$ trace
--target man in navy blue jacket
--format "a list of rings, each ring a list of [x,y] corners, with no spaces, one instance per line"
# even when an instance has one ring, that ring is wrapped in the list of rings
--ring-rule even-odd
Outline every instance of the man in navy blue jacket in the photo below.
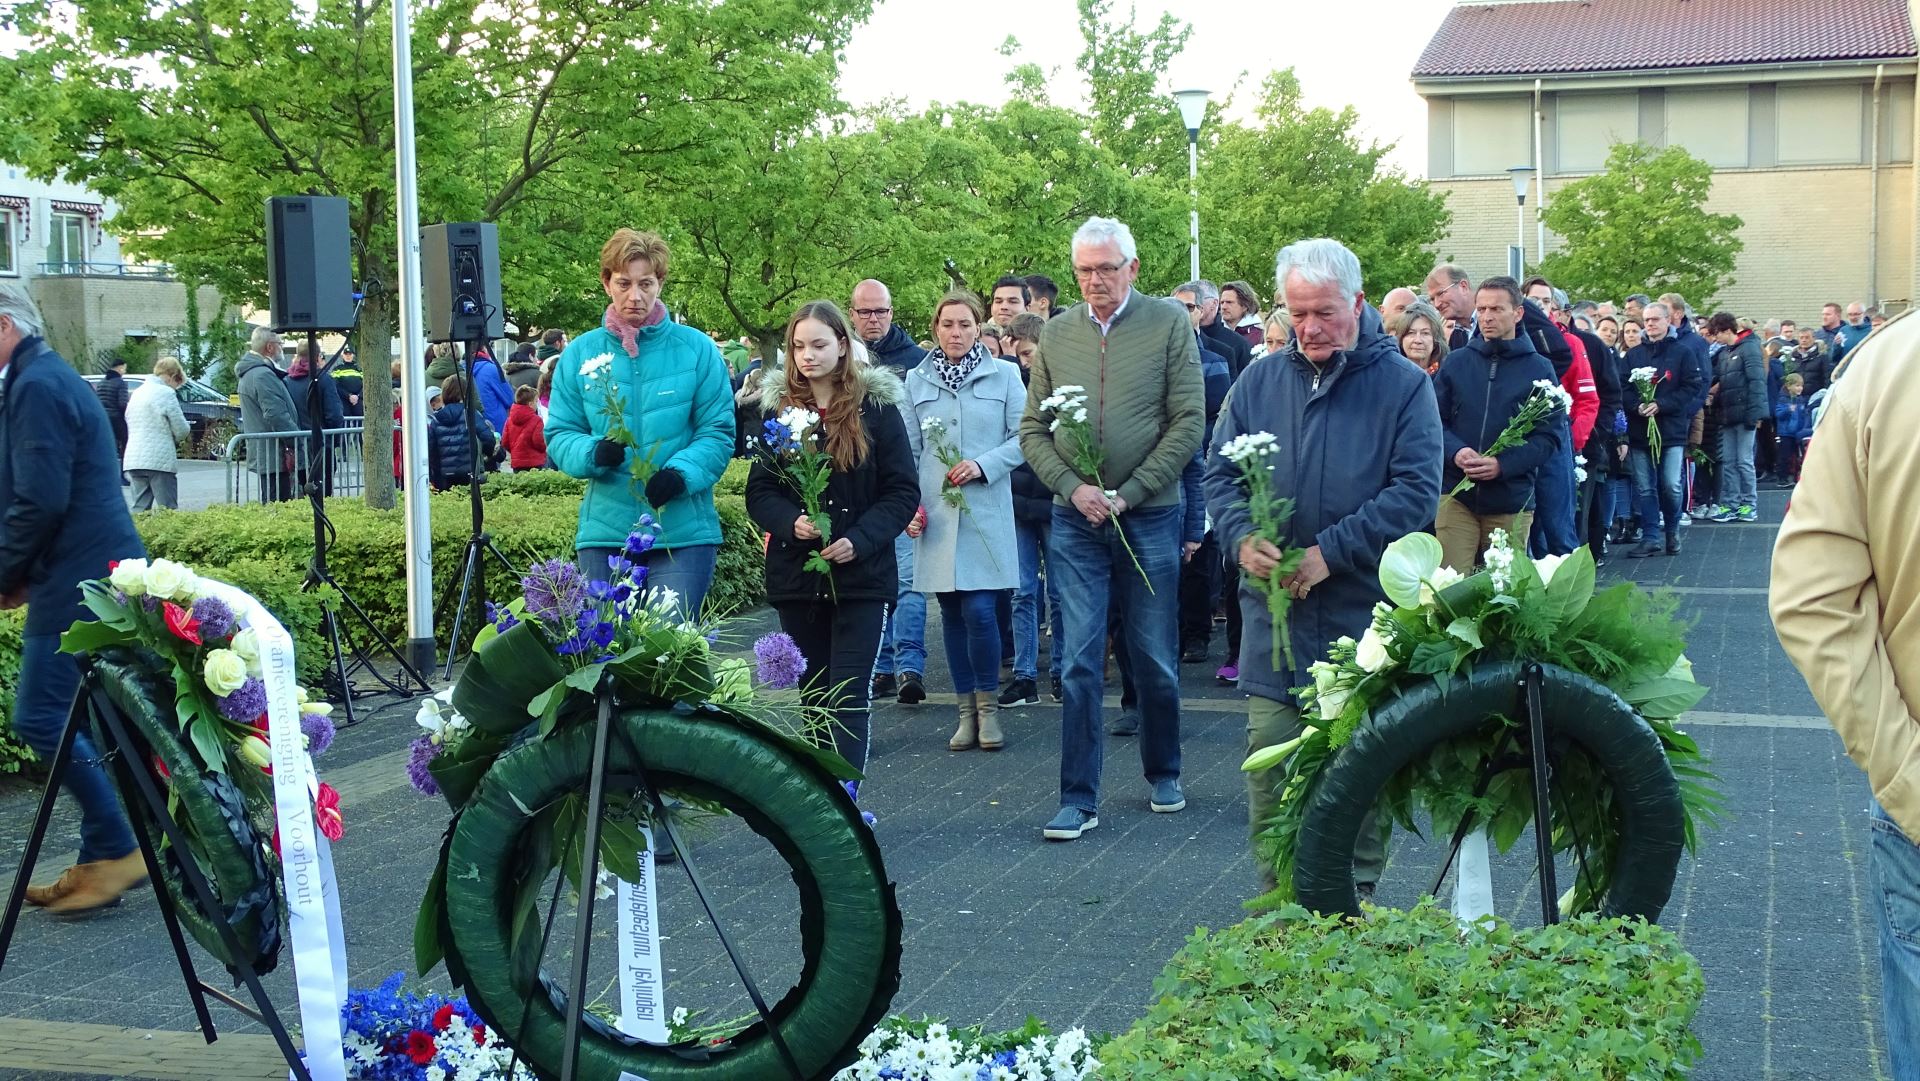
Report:
[[[1330,238],[1300,241],[1279,252],[1277,271],[1296,333],[1293,344],[1252,364],[1229,393],[1210,444],[1204,485],[1220,544],[1239,564],[1244,575],[1238,598],[1245,626],[1238,687],[1249,695],[1248,751],[1278,745],[1303,730],[1293,689],[1313,682],[1308,665],[1328,658],[1329,645],[1340,637],[1364,635],[1375,604],[1386,599],[1378,581],[1378,561],[1388,543],[1424,527],[1439,496],[1441,433],[1430,378],[1401,355],[1393,338],[1367,331],[1360,262],[1348,249]],[[1292,655],[1291,671],[1274,671],[1275,635],[1266,600],[1253,581],[1273,575],[1281,552],[1253,534],[1242,471],[1221,452],[1235,437],[1265,432],[1277,437],[1269,475],[1274,495],[1295,500],[1284,543],[1305,552],[1301,567],[1282,582],[1294,598],[1287,628]],[[1385,861],[1384,838],[1371,823],[1362,823],[1353,872],[1362,898],[1369,897]],[[1261,834],[1278,802],[1277,771],[1248,774],[1249,816],[1258,858]],[[1265,887],[1275,886],[1271,860],[1257,858]]]
[[[1447,566],[1469,575],[1495,530],[1504,530],[1523,551],[1530,526],[1535,473],[1553,453],[1565,453],[1559,442],[1564,419],[1538,424],[1519,446],[1490,457],[1481,452],[1495,441],[1541,380],[1558,387],[1552,364],[1534,348],[1528,336],[1518,333],[1525,305],[1518,283],[1506,276],[1483,281],[1474,297],[1479,334],[1460,349],[1450,350],[1433,379],[1445,440],[1444,490],[1451,491],[1464,476],[1474,484],[1459,496],[1441,500],[1434,529],[1442,544]]]
[[[121,493],[119,461],[106,414],[86,382],[39,337],[44,323],[22,284],[0,284],[0,480],[0,608],[28,607],[12,721],[15,731],[43,760],[52,761],[63,735],[79,678],[78,658],[58,652],[59,634],[85,615],[78,584],[107,575],[113,562],[145,555]],[[64,918],[80,917],[117,903],[122,893],[146,880],[145,867],[118,799],[88,734],[78,734],[64,782],[82,813],[79,861],[51,885],[29,888],[26,900]]]

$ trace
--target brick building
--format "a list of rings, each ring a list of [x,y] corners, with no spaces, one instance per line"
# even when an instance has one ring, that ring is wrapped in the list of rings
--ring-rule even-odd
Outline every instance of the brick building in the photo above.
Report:
[[[1527,265],[1561,244],[1537,222],[1541,185],[1550,204],[1557,186],[1600,170],[1613,143],[1639,140],[1656,146],[1681,145],[1716,168],[1710,209],[1739,214],[1745,223],[1735,282],[1720,294],[1715,305],[1745,315],[1815,320],[1822,301],[1862,301],[1898,312],[1920,294],[1916,214],[1916,14],[1906,0],[1463,0],[1446,17],[1415,65],[1412,82],[1428,103],[1429,178],[1449,195],[1455,221],[1440,249],[1478,276],[1504,272],[1516,232],[1516,201],[1509,168],[1525,165],[1538,170],[1524,209]]]

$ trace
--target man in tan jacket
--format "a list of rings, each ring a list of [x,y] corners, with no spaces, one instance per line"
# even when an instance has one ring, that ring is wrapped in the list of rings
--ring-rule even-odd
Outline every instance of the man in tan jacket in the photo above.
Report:
[[[1920,431],[1920,381],[1914,367],[1920,356],[1920,321],[1909,313],[1863,344],[1838,373],[1809,449],[1794,498],[1774,550],[1770,604],[1777,635],[1853,758],[1866,772],[1873,794],[1869,870],[1881,952],[1883,1003],[1893,1077],[1898,1081],[1920,1080],[1920,849],[1911,838],[1920,837]]]

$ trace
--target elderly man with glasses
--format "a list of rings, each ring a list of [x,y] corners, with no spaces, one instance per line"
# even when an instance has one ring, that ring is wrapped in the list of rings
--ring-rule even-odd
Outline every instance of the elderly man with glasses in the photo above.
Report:
[[[1049,840],[1071,840],[1097,825],[1104,735],[1101,723],[1104,658],[1110,605],[1124,613],[1124,641],[1138,693],[1141,718],[1139,740],[1151,811],[1170,814],[1186,806],[1180,782],[1178,651],[1178,586],[1181,561],[1181,474],[1202,443],[1205,415],[1204,385],[1194,327],[1184,311],[1139,293],[1133,286],[1140,269],[1134,237],[1124,223],[1096,216],[1077,230],[1071,247],[1073,274],[1085,300],[1046,326],[1034,357],[1020,445],[1037,478],[1056,496],[1047,559],[1058,570],[1065,628],[1060,811],[1042,830]],[[1046,401],[1067,386],[1084,397],[1085,420],[1101,462],[1095,471],[1077,450],[1073,424],[1056,424],[1057,410]]]

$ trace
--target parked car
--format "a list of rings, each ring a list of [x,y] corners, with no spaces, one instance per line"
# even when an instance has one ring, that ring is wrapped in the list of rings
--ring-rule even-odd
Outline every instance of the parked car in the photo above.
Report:
[[[239,428],[240,409],[237,403],[208,385],[190,378],[177,392],[180,398],[182,411],[190,426],[192,443],[195,448],[206,448],[206,452],[216,457],[224,454],[226,439]],[[150,376],[139,374],[129,374],[125,377],[129,393]],[[228,432],[227,436],[212,440],[206,438],[210,429]],[[104,378],[97,374],[83,376],[92,385]]]

